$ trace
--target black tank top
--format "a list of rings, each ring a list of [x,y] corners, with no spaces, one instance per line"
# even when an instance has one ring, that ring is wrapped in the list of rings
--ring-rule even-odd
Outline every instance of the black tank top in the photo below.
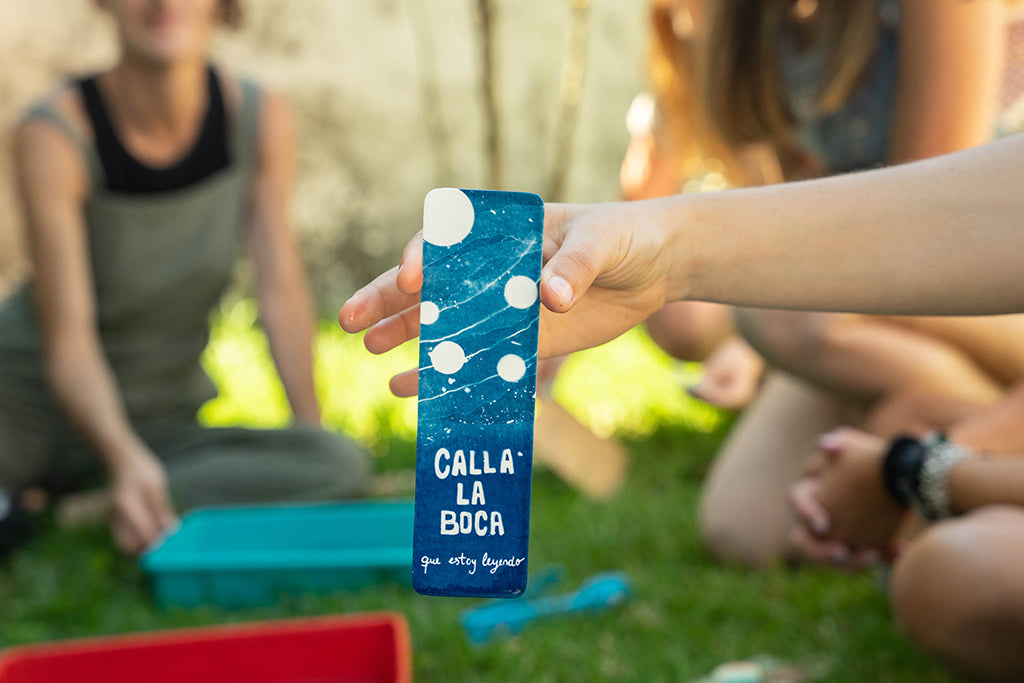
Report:
[[[155,168],[143,164],[126,150],[117,136],[97,84],[97,76],[82,79],[78,82],[86,112],[93,130],[98,154],[101,162],[109,191],[123,193],[149,193],[173,190],[189,186],[227,167],[231,162],[228,141],[225,107],[218,77],[212,68],[207,68],[208,106],[195,144],[181,159],[170,166]]]

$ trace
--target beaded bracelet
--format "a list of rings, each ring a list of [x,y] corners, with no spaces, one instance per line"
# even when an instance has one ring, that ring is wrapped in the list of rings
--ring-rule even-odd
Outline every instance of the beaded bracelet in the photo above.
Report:
[[[883,480],[887,489],[901,507],[911,507],[928,520],[942,519],[953,515],[948,487],[948,477],[954,466],[973,454],[965,447],[945,440],[944,436],[938,435],[919,440],[904,435],[893,441],[882,463]]]

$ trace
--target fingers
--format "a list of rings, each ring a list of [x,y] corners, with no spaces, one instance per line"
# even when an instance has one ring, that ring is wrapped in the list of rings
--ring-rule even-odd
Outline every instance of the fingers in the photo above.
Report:
[[[687,392],[692,396],[709,404],[727,410],[739,410],[748,404],[756,392],[756,380],[752,382],[747,382],[747,378],[730,373],[717,373],[706,375],[697,385],[687,388]]]
[[[819,435],[817,442],[818,449],[824,453],[831,455],[836,455],[846,448],[851,444],[851,429],[841,427]]]
[[[124,553],[128,555],[137,555],[144,546],[141,538],[132,525],[125,519],[115,516],[112,522],[112,532],[116,546]]]
[[[400,264],[382,274],[352,295],[339,311],[339,323],[346,332],[353,333],[364,330],[382,320],[410,308],[419,302],[419,293],[422,287],[422,231],[414,236],[404,249]]]
[[[177,521],[163,478],[138,484],[131,488],[115,491],[112,502],[112,528],[116,544],[125,552],[134,555],[139,554],[152,544],[166,529],[174,525]]]
[[[829,533],[831,526],[831,521],[827,510],[822,506],[817,497],[818,483],[815,478],[803,478],[791,487],[789,493],[790,503],[801,521],[818,536],[824,536]]]
[[[874,548],[861,548],[854,551],[853,556],[848,564],[846,568],[852,571],[860,571],[866,568],[882,564],[884,559],[884,553],[878,549]]]
[[[422,230],[413,237],[404,249],[396,279],[400,291],[409,294],[418,294],[422,288],[422,265],[423,245]]]
[[[174,510],[173,505],[170,500],[166,484],[162,484],[151,492],[147,499],[149,510],[154,519],[159,527],[159,531],[158,535],[170,527],[176,524],[178,520]],[[155,537],[149,541],[155,540]]]
[[[834,460],[834,456],[827,456],[823,450],[814,450],[806,459],[803,463],[801,477],[816,477],[821,475],[828,464]]]
[[[818,563],[830,565],[842,564],[848,561],[852,553],[848,546],[842,542],[820,538],[802,526],[797,526],[790,532],[790,543],[799,553],[802,557]]]
[[[368,330],[364,338],[364,344],[369,351],[376,354],[384,353],[419,335],[419,306],[414,306],[397,314],[382,320]]]
[[[790,545],[803,557],[808,560],[848,572],[858,572],[868,567],[878,565],[883,561],[883,553],[875,548],[852,548],[846,544],[838,541],[818,538],[805,528],[797,527],[790,533]]]
[[[861,431],[852,427],[844,426],[823,434],[818,437],[817,445],[820,450],[829,455],[837,455],[847,451],[855,449],[880,452],[884,450],[885,440],[873,434]]]
[[[418,369],[412,369],[396,375],[389,381],[389,387],[394,395],[398,397],[404,398],[416,396],[418,391]]]
[[[408,308],[418,302],[418,293],[410,294],[400,290],[398,284],[399,266],[387,271],[353,294],[339,310],[339,323],[346,332],[353,333],[361,331],[392,315]]]
[[[594,232],[579,230],[570,230],[572,223],[568,207],[553,204],[545,205],[545,232],[544,255],[548,260],[542,271],[540,289],[540,297],[545,306],[555,312],[567,312],[588,289],[601,272],[608,245],[601,240],[592,239]]]
[[[836,463],[837,459],[857,445],[866,434],[850,427],[839,427],[831,431],[819,435],[816,441],[817,450],[811,454],[805,462],[803,469],[803,477],[821,475],[827,467]]]
[[[812,561],[847,571],[854,572],[883,561],[883,554],[881,550],[871,547],[853,548],[845,542],[827,536],[832,530],[831,520],[827,510],[822,506],[817,497],[819,486],[818,480],[813,477],[805,477],[797,482],[789,491],[790,502],[801,522],[790,532],[790,544],[800,555]]]
[[[570,236],[548,262],[542,272],[540,288],[540,297],[543,304],[550,310],[561,313],[570,310],[582,294],[586,292],[599,274],[599,265],[589,245],[579,236]]]
[[[113,530],[116,544],[126,553],[133,555],[139,554],[158,535],[162,528],[157,519],[150,511],[141,496],[134,493],[115,494],[113,516]]]

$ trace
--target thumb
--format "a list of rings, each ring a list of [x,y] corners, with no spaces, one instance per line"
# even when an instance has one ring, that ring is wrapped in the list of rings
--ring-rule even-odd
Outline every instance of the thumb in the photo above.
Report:
[[[570,310],[590,287],[601,272],[605,255],[600,240],[591,239],[591,235],[584,235],[580,230],[574,231],[570,229],[556,252],[547,263],[542,271],[540,291],[541,301],[552,311],[562,313]]]

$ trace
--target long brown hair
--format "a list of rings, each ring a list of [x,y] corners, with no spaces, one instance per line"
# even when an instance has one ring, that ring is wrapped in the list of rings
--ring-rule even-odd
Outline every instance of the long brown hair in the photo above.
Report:
[[[667,0],[655,0],[652,10],[652,39],[649,68],[652,87],[661,107],[663,132],[672,136],[678,148],[684,150],[682,162],[688,172],[700,158],[719,157],[732,180],[743,174],[732,157],[746,144],[760,142],[787,145],[794,119],[787,105],[780,62],[780,37],[794,5],[794,0],[705,0],[705,15],[700,29],[687,36],[679,36],[679,19]],[[817,0],[820,23],[813,43],[824,47],[824,60],[817,105],[820,112],[830,112],[842,105],[858,84],[872,56],[878,31],[878,6],[876,0]]]
[[[239,0],[219,0],[221,19],[225,25],[233,29],[239,28],[242,22],[242,9]]]

